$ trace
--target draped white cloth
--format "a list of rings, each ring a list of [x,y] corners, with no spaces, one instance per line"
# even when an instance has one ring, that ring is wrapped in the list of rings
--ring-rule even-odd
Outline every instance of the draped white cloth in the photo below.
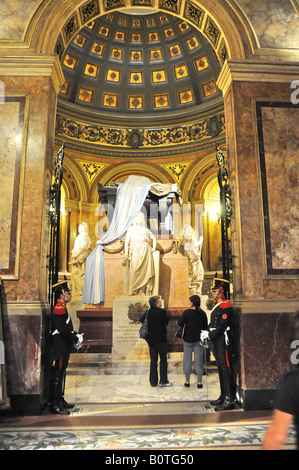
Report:
[[[123,236],[128,228],[132,223],[141,209],[151,187],[157,183],[150,182],[149,178],[132,175],[127,178],[125,182],[119,185],[117,191],[115,207],[111,223],[107,231],[102,238],[97,242],[97,246],[89,256],[86,261],[84,281],[82,297],[82,303],[91,304],[98,304],[105,301],[104,255],[103,254],[103,246],[112,242]]]

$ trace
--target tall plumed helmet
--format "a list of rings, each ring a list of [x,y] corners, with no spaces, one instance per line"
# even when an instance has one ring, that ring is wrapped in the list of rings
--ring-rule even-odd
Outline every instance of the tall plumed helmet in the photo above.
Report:
[[[211,288],[211,292],[212,291],[218,290],[222,286],[227,293],[229,290],[229,286],[230,284],[228,280],[221,278],[219,278],[217,274],[216,272],[213,281],[213,283]]]
[[[64,280],[52,285],[52,290],[56,297],[57,298],[62,294],[60,293],[71,292],[71,288],[69,283],[65,275],[64,276]]]

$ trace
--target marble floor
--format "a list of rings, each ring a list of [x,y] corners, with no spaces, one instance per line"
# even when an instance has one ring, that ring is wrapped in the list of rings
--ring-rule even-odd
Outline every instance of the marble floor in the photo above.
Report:
[[[124,403],[128,404],[149,403],[181,402],[185,403],[209,401],[219,397],[219,390],[218,377],[215,367],[207,364],[208,374],[203,376],[203,389],[197,389],[197,378],[194,373],[191,379],[191,385],[188,389],[184,385],[185,379],[182,369],[182,353],[173,353],[168,356],[168,377],[173,386],[165,388],[159,387],[151,387],[149,383],[149,360],[145,358],[134,361],[115,356],[103,354],[74,354],[71,358],[68,368],[66,384],[66,399],[79,405],[83,404]]]
[[[0,419],[0,450],[100,450],[105,452],[99,458],[127,455],[131,451],[141,450],[164,455],[163,452],[189,455],[193,460],[198,458],[197,450],[260,450],[263,437],[271,418],[271,411],[245,412],[237,405],[233,411],[216,412],[209,402],[219,396],[218,376],[214,364],[209,362],[206,366],[207,374],[203,376],[203,389],[196,389],[197,377],[193,374],[190,388],[184,387],[185,379],[182,370],[182,353],[173,353],[169,355],[168,363],[169,379],[174,385],[168,388],[151,387],[148,380],[149,362],[146,357],[137,361],[128,360],[106,354],[91,354],[73,353],[71,357],[67,374],[65,394],[66,401],[77,404],[70,416],[51,415],[47,409],[39,416],[7,416]],[[291,429],[285,449],[294,449],[295,437],[294,430]]]

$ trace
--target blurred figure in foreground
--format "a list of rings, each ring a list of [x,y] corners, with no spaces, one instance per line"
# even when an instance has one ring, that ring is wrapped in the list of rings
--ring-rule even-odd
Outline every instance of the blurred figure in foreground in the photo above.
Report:
[[[298,310],[294,319],[291,341],[291,348],[296,349],[291,355],[291,361],[298,369],[294,371],[286,373],[282,378],[279,384],[275,400],[273,417],[268,429],[264,437],[262,448],[264,450],[280,450],[285,442],[292,422],[294,423],[296,431],[297,443],[297,450],[299,450],[299,368],[299,310]]]

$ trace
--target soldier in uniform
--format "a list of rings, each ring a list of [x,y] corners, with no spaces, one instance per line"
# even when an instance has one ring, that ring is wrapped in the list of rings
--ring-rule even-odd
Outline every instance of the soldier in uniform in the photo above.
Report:
[[[51,368],[50,389],[50,412],[56,414],[69,414],[68,409],[74,408],[74,405],[68,404],[64,399],[63,393],[64,389],[65,375],[72,347],[74,345],[79,348],[83,340],[83,336],[73,331],[73,326],[71,318],[68,313],[66,305],[71,299],[71,290],[66,280],[52,286],[55,296],[55,306],[51,315],[51,332],[49,354],[49,359]]]
[[[217,405],[214,411],[228,410],[233,409],[235,400],[234,393],[234,385],[232,363],[233,354],[232,333],[232,315],[233,315],[231,303],[226,297],[229,289],[229,281],[215,277],[213,283],[211,290],[214,301],[213,303],[208,330],[201,332],[201,340],[204,341],[210,339],[212,343],[212,347],[218,370],[221,394],[219,398],[211,402],[212,405]]]

